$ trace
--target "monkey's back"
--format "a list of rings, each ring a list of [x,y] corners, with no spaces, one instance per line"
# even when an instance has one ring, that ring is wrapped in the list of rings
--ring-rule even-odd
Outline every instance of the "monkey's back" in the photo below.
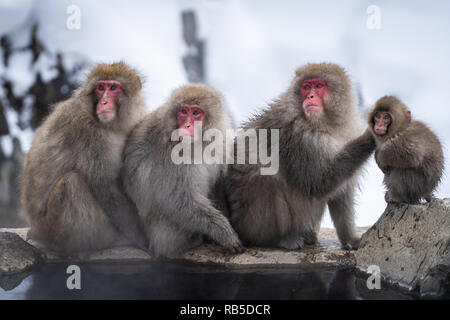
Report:
[[[384,183],[389,189],[398,194],[409,203],[414,203],[419,201],[423,197],[431,195],[438,185],[441,179],[444,168],[444,159],[442,147],[438,137],[434,134],[430,128],[420,121],[412,121],[409,127],[402,133],[401,142],[394,142],[399,147],[396,152],[401,152],[403,157],[408,156],[416,158],[417,165],[409,167],[392,167],[384,177]]]
[[[52,188],[63,175],[74,170],[85,176],[93,172],[95,176],[102,175],[102,170],[92,172],[102,167],[99,163],[105,158],[98,154],[92,154],[101,150],[101,131],[97,130],[93,116],[86,112],[82,112],[82,104],[77,102],[76,98],[71,98],[56,105],[53,111],[38,129],[29,151],[25,157],[21,179],[21,201],[25,211],[31,220],[40,215],[45,215],[45,207]],[[95,145],[99,146],[98,151],[95,151]],[[90,154],[85,154],[90,150]],[[105,167],[109,164],[105,163]]]
[[[419,147],[419,151],[424,153],[424,157],[423,166],[426,174],[435,178],[440,179],[442,175],[444,167],[444,157],[443,153],[442,146],[439,139],[436,135],[428,126],[423,123],[419,121],[413,121],[411,124],[411,133],[413,137],[417,136],[417,140],[420,143]],[[424,149],[422,152],[422,145]]]

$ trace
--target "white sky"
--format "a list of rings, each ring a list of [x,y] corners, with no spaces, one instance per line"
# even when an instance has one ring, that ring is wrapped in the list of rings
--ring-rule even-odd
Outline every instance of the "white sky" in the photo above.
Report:
[[[181,9],[192,8],[197,12],[200,37],[207,41],[207,65],[208,81],[223,93],[238,124],[264,106],[287,88],[296,68],[308,62],[330,61],[338,63],[347,68],[353,80],[362,90],[365,106],[369,106],[384,94],[396,94],[410,107],[415,118],[425,121],[437,133],[444,145],[447,160],[449,156],[448,143],[450,135],[448,106],[450,99],[450,41],[450,2],[444,0],[431,3],[423,1],[324,1],[318,2],[304,1],[198,0],[194,1],[128,1],[0,0],[0,34],[11,32],[18,41],[27,41],[30,25],[35,21],[40,21],[40,36],[51,51],[61,51],[77,56],[80,52],[94,62],[111,62],[123,59],[140,70],[146,77],[145,91],[149,110],[156,108],[168,97],[172,89],[187,82],[181,59],[185,50],[181,30]],[[357,206],[357,225],[365,226],[374,224],[385,208],[382,174],[372,159],[367,165]],[[26,90],[32,80],[29,70],[30,55],[25,54],[14,57],[11,71],[7,75],[0,65],[0,75],[17,79],[18,91]],[[68,30],[66,26],[68,5],[78,5],[81,10],[81,30]],[[369,15],[365,10],[374,3],[381,9],[381,30],[369,30],[366,25]],[[449,197],[450,182],[446,175],[437,193],[438,197]],[[24,147],[29,147],[31,133],[24,135]],[[323,226],[333,226],[328,216],[323,221]],[[9,141],[1,141],[7,147]]]

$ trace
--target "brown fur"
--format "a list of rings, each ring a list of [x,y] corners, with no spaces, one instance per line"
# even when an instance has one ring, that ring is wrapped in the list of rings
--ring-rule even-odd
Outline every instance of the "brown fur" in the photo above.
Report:
[[[97,65],[89,74],[85,82],[70,99],[57,104],[52,112],[37,131],[30,150],[25,158],[21,182],[21,202],[28,216],[31,227],[30,236],[52,248],[65,254],[72,254],[110,247],[126,239],[131,243],[146,247],[146,240],[134,206],[123,193],[119,179],[119,173],[122,162],[122,152],[126,137],[136,123],[145,114],[145,106],[141,93],[141,81],[138,73],[123,63]],[[95,110],[97,102],[93,91],[96,81],[108,79],[120,81],[123,87],[123,93],[115,100],[118,107],[116,118],[108,123],[103,123],[98,120]]]
[[[354,234],[354,190],[356,186],[356,173],[375,148],[374,141],[369,132],[358,137],[362,129],[362,120],[355,102],[355,96],[346,72],[338,65],[327,63],[309,64],[299,68],[288,90],[259,115],[245,124],[243,128],[268,129],[280,129],[280,170],[276,175],[264,176],[259,174],[259,165],[230,165],[227,185],[231,209],[231,222],[244,244],[262,246],[274,246],[289,249],[298,249],[303,247],[304,243],[315,243],[316,235],[327,203],[340,240],[344,248],[357,248],[360,239]],[[328,82],[329,94],[324,96],[324,113],[322,117],[306,117],[302,107],[303,100],[300,94],[300,85],[305,79],[322,78]]]
[[[422,197],[430,202],[433,192],[437,186],[443,174],[444,162],[442,147],[438,138],[426,125],[421,122],[412,120],[409,109],[398,98],[391,96],[385,96],[377,101],[369,113],[368,120],[369,126],[376,140],[377,146],[375,154],[375,158],[378,165],[385,174],[384,183],[388,190],[386,194],[386,202],[392,202],[419,203]],[[373,130],[374,122],[374,114],[378,111],[385,111],[390,113],[392,121],[386,134],[382,136],[376,135]]]
[[[158,256],[177,257],[187,250],[200,244],[204,235],[233,252],[242,251],[240,242],[230,224],[219,209],[226,209],[226,203],[218,199],[224,195],[213,191],[221,189],[222,178],[227,166],[218,164],[209,165],[203,164],[173,164],[171,157],[172,148],[179,142],[171,141],[171,133],[178,128],[177,112],[178,107],[186,104],[199,105],[205,112],[203,130],[210,128],[219,129],[225,136],[225,130],[231,126],[220,94],[206,85],[197,84],[184,86],[174,90],[168,102],[143,119],[130,135],[126,148],[123,175],[124,184],[127,192],[137,205],[140,215],[144,222],[150,241],[150,249]]]

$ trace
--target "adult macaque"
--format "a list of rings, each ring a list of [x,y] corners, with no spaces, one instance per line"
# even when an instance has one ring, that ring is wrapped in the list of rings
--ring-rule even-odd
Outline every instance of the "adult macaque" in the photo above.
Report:
[[[31,226],[29,237],[38,240],[52,249],[68,255],[110,247],[119,244],[131,244],[147,249],[147,240],[135,207],[122,190],[119,176],[126,137],[136,123],[144,116],[145,106],[141,93],[141,79],[137,72],[122,62],[114,64],[100,64],[92,69],[83,85],[77,90],[71,98],[56,105],[53,111],[37,131],[30,150],[25,158],[21,184],[21,200]]]
[[[384,184],[388,189],[385,196],[386,202],[400,202],[414,204],[419,203],[422,198],[429,202],[442,176],[444,165],[443,151],[439,140],[435,134],[422,122],[412,120],[410,111],[398,98],[391,96],[385,96],[377,101],[369,113],[368,122],[377,144],[375,155],[376,162],[385,175]]]
[[[357,248],[360,240],[354,232],[354,194],[357,183],[357,172],[373,151],[375,147],[374,139],[368,130],[358,138],[363,128],[363,122],[358,109],[350,82],[344,70],[336,64],[323,63],[306,65],[298,69],[289,89],[265,110],[244,125],[244,129],[279,129],[280,170],[274,175],[258,175],[260,165],[233,165],[229,167],[228,184],[228,197],[231,208],[231,223],[245,245],[272,246],[293,250],[302,248],[306,244],[314,244],[317,239],[316,233],[320,227],[320,223],[327,203],[342,246],[347,249]]]
[[[242,247],[240,241],[226,218],[219,209],[225,209],[226,202],[217,200],[225,195],[213,192],[222,184],[226,166],[222,164],[207,164],[204,158],[202,163],[175,163],[173,157],[173,149],[181,144],[189,145],[200,138],[208,129],[215,128],[225,136],[226,129],[230,127],[230,122],[220,94],[206,85],[197,84],[183,86],[173,92],[168,102],[146,117],[132,132],[126,146],[123,175],[124,185],[127,192],[137,205],[139,214],[144,222],[150,242],[150,250],[158,256],[175,257],[182,255],[185,251],[202,243],[203,235],[232,252],[242,252]],[[182,142],[172,140],[173,134],[178,129]],[[220,154],[224,164],[224,150],[214,150]],[[205,148],[210,142],[200,142]],[[187,153],[187,159],[192,161],[192,155]]]

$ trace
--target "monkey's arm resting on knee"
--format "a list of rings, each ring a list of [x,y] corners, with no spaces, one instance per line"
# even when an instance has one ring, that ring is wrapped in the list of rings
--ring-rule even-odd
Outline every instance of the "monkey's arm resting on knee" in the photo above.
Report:
[[[163,214],[167,219],[176,225],[182,230],[189,230],[190,232],[202,234],[207,236],[230,251],[235,253],[244,251],[242,245],[236,233],[227,218],[218,210],[213,207],[211,201],[207,198],[198,193],[194,195],[184,190],[180,190],[175,197],[178,200],[174,203],[164,203],[165,211]]]

